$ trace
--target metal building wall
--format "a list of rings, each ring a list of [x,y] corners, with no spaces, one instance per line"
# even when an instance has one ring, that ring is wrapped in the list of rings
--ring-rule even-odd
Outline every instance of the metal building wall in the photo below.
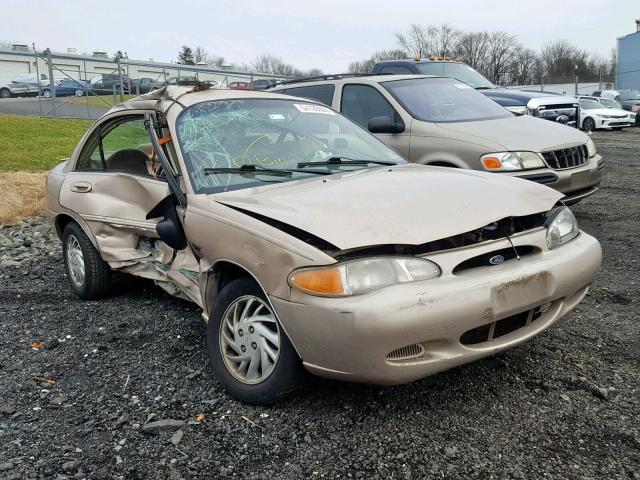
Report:
[[[636,32],[617,39],[617,57],[616,80],[616,88],[620,90],[632,89],[636,90],[640,90],[640,32]]]

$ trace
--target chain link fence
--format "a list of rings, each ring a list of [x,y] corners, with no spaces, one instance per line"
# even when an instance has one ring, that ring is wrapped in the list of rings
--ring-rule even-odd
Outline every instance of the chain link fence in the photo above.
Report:
[[[96,119],[114,105],[129,98],[178,82],[195,80],[209,83],[219,88],[248,89],[262,89],[286,77],[254,72],[245,72],[210,68],[205,65],[186,65],[133,60],[117,55],[112,59],[100,51],[90,55],[58,54],[48,49],[41,52],[6,50],[0,50],[0,113],[12,113],[56,117]]]

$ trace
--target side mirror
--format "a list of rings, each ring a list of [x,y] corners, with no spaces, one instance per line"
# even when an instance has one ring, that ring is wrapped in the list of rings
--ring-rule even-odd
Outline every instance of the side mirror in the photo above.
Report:
[[[184,250],[187,246],[186,235],[178,217],[175,205],[175,199],[172,194],[166,197],[145,216],[147,220],[160,217],[165,217],[161,221],[156,224],[156,231],[160,239],[170,247],[176,250]]]
[[[373,117],[369,120],[368,125],[368,130],[372,133],[383,133],[398,134],[404,132],[405,128],[403,121],[394,121],[390,118],[386,116],[379,116],[377,117]]]

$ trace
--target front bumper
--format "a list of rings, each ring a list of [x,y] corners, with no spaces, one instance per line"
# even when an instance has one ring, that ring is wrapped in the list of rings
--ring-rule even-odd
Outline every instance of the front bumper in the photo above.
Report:
[[[632,126],[633,124],[629,117],[624,118],[610,119],[605,119],[596,117],[595,120],[596,129],[623,128]]]
[[[492,241],[470,247],[442,252],[425,257],[439,264],[443,272],[441,277],[427,281],[389,287],[365,295],[343,298],[327,298],[305,295],[294,290],[289,300],[269,296],[281,322],[309,371],[320,376],[351,381],[386,384],[407,383],[512,347],[544,330],[573,308],[583,297],[601,266],[601,249],[597,240],[582,232],[576,239],[552,251],[546,250],[544,228],[511,237],[515,246],[535,246],[535,252],[519,260],[509,260],[501,265],[481,267],[453,274],[453,268],[465,259],[510,246],[507,240]],[[461,344],[461,336],[471,330],[533,309],[544,304],[548,309],[534,321],[494,340],[467,345]],[[411,352],[417,348],[421,355],[399,360],[392,352]]]
[[[549,168],[544,168],[519,172],[505,172],[505,173],[516,177],[533,181],[546,185],[559,191],[565,195],[563,202],[568,205],[575,203],[591,195],[596,192],[603,178],[605,169],[605,160],[598,154],[591,158],[588,163],[576,168],[572,168],[556,170]]]

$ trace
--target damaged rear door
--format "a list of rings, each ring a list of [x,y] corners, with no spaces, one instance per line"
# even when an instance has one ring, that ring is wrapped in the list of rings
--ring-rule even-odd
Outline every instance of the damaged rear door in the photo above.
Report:
[[[158,167],[145,126],[145,117],[141,114],[129,114],[108,118],[96,127],[86,141],[78,157],[74,170],[68,173],[60,191],[60,204],[78,213],[90,228],[103,259],[113,268],[132,274],[152,279],[171,294],[183,297],[199,303],[198,278],[198,265],[189,247],[179,251],[175,250],[159,239],[156,230],[157,219],[147,219],[147,214],[171,193],[166,179],[158,174]]]

